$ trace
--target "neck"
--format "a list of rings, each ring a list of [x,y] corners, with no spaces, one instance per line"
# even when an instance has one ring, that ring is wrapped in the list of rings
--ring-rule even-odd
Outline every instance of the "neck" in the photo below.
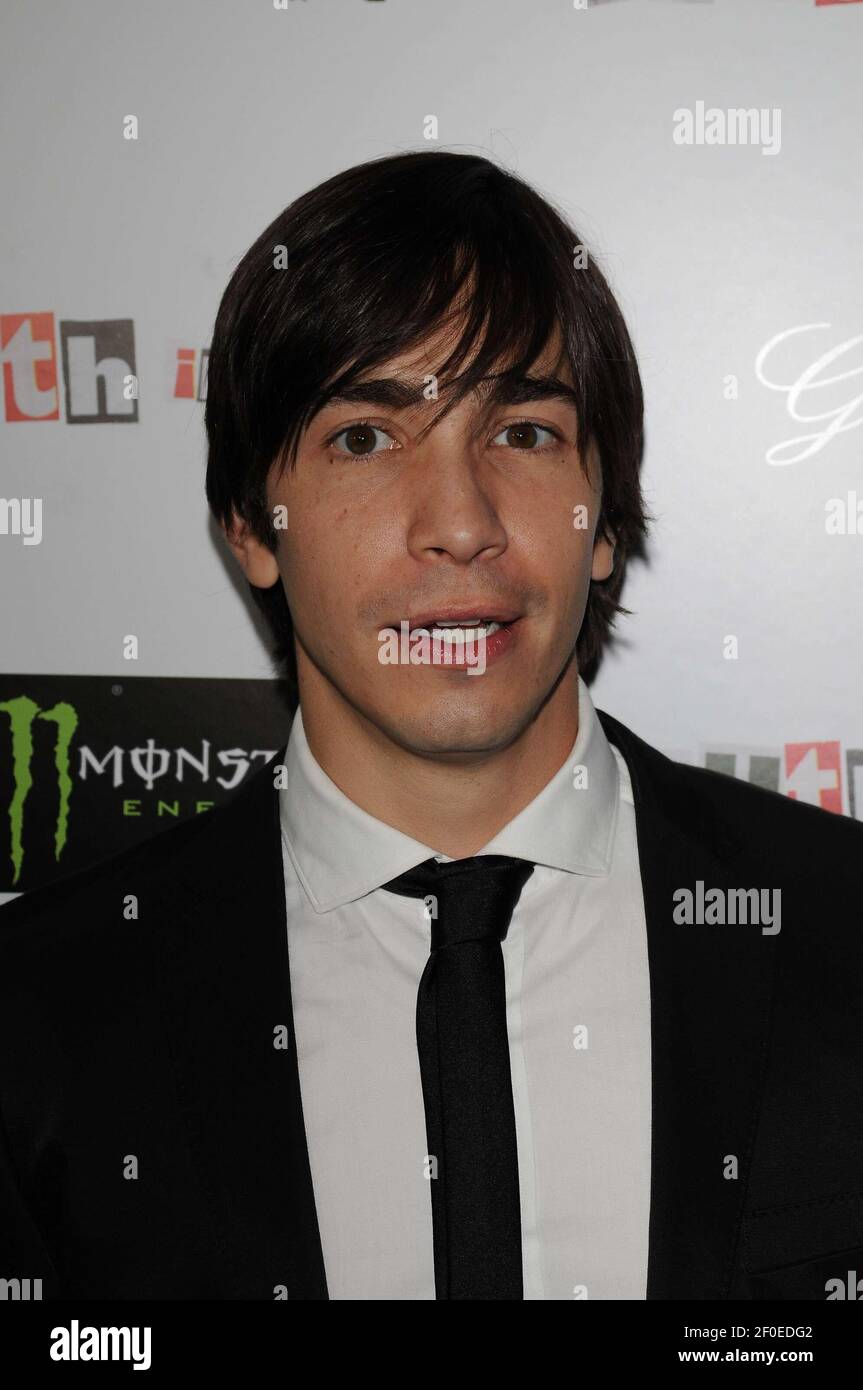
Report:
[[[397,743],[341,696],[319,672],[300,669],[299,687],[304,729],[311,752],[322,769],[347,797],[372,816],[452,858],[469,857],[482,848],[546,786],[571,752],[578,730],[578,678],[574,659],[546,702],[524,729],[504,747],[482,752],[443,756],[413,751]]]

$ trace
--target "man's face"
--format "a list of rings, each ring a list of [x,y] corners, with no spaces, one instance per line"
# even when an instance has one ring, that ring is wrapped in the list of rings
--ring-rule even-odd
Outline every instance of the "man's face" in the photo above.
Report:
[[[251,582],[272,584],[277,563],[294,624],[301,700],[341,699],[399,745],[428,756],[479,752],[507,746],[528,725],[562,677],[575,681],[574,651],[592,578],[607,578],[614,558],[609,542],[593,542],[600,499],[598,462],[592,460],[589,480],[576,446],[577,410],[568,399],[515,400],[496,407],[474,394],[459,402],[422,440],[417,436],[443,402],[447,382],[438,380],[439,400],[422,398],[423,379],[436,374],[450,341],[439,335],[420,350],[394,358],[364,379],[394,378],[420,386],[418,402],[398,409],[374,399],[331,402],[311,421],[301,440],[295,468],[270,473],[268,506],[288,508],[275,558],[253,541],[243,563]],[[427,616],[452,618],[511,618],[505,638],[480,637],[472,652],[476,670],[439,660],[420,664],[381,662],[381,633],[419,621],[425,630],[440,626]],[[573,384],[556,340],[534,364],[529,377],[552,376]]]

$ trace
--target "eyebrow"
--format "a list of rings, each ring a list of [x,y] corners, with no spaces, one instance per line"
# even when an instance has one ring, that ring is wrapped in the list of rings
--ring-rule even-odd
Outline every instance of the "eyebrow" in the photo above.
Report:
[[[501,376],[483,379],[475,390],[485,404],[499,405],[557,400],[561,400],[577,408],[579,403],[575,389],[560,378],[552,376]],[[410,381],[400,378],[378,378],[359,382],[336,390],[324,399],[320,410],[336,405],[368,404],[384,408],[405,409],[425,403],[423,392],[427,383]]]

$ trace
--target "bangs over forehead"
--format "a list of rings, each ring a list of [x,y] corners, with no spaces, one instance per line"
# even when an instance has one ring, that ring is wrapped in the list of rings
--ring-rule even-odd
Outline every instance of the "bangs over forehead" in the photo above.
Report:
[[[284,454],[293,464],[300,435],[313,416],[333,399],[362,398],[362,386],[392,359],[441,344],[441,356],[409,374],[413,380],[433,374],[442,404],[420,432],[421,438],[464,398],[476,391],[481,398],[494,400],[499,387],[508,381],[522,382],[545,352],[557,345],[558,351],[546,364],[545,377],[568,360],[581,433],[585,390],[561,329],[558,290],[548,264],[535,255],[504,257],[492,240],[481,237],[469,244],[457,243],[420,267],[424,278],[412,287],[399,265],[379,286],[380,297],[377,317],[356,347],[312,399],[284,442]],[[516,305],[530,305],[528,312],[514,310]]]
[[[215,337],[230,341],[225,382],[236,404],[235,426],[258,457],[271,463],[280,455],[294,462],[300,434],[334,391],[351,385],[394,356],[416,349],[450,323],[460,320],[451,351],[435,372],[451,388],[432,424],[495,369],[525,375],[559,328],[577,394],[580,433],[591,428],[591,376],[601,349],[592,332],[603,305],[597,269],[573,267],[578,238],[559,215],[522,181],[482,159],[442,151],[375,160],[339,175],[298,199],[263,232],[239,266],[225,296],[231,310],[218,316]],[[279,246],[287,248],[287,268],[274,268]],[[219,368],[214,344],[210,365],[210,387]],[[477,355],[453,383],[473,351]]]

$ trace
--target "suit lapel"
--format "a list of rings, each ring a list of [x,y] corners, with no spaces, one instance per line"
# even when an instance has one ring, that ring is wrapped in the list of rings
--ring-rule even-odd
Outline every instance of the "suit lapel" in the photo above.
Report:
[[[651,1299],[727,1299],[741,1224],[749,1160],[758,1117],[778,937],[762,935],[757,925],[679,925],[672,920],[674,891],[704,882],[704,889],[760,886],[757,862],[694,780],[681,768],[602,711],[597,712],[607,736],[624,754],[632,779],[647,931],[651,998],[652,1062],[652,1158],[647,1297]],[[738,1178],[725,1176],[736,1159]]]
[[[224,1297],[273,1300],[283,1286],[289,1299],[328,1299],[305,1135],[293,1024],[277,793],[273,785],[273,765],[284,762],[284,749],[226,806],[203,819],[183,855],[180,879],[171,883],[165,925],[161,932],[165,1018],[189,1140],[198,1163],[219,1255],[229,1285]],[[287,1050],[273,1047],[277,1029],[287,1030]]]

